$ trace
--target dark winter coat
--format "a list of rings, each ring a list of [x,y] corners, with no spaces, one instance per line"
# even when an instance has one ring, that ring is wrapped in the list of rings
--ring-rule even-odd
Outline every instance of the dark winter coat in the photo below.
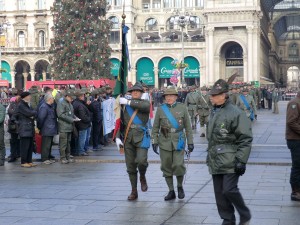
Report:
[[[90,111],[91,109],[93,117],[92,120],[94,122],[98,122],[102,121],[103,117],[102,119],[103,114],[102,116],[101,102],[97,101],[99,100],[95,100],[91,103],[90,107]]]
[[[235,173],[235,166],[236,160],[246,164],[248,160],[251,151],[252,141],[253,140],[252,133],[251,123],[244,112],[242,111],[236,106],[227,101],[224,105],[218,108],[213,108],[211,112],[210,119],[207,128],[208,149],[207,162],[208,167],[211,174],[226,174]]]
[[[18,133],[18,128],[16,122],[17,110],[19,102],[14,101],[9,104],[8,111],[9,118],[8,123],[8,132],[11,133],[16,133],[14,134]]]
[[[43,136],[54,136],[57,134],[58,130],[57,119],[54,107],[54,105],[50,105],[46,103],[43,103],[40,107],[39,109],[37,121],[37,127],[40,129],[42,137]]]
[[[19,134],[20,137],[33,137],[35,132],[34,127],[34,120],[37,115],[37,112],[30,107],[28,103],[22,100],[21,100],[18,106],[17,111],[17,119]]]
[[[76,128],[79,130],[84,130],[90,127],[91,125],[91,115],[89,110],[85,104],[85,102],[78,99],[77,99],[73,101],[74,114],[80,119],[81,119],[81,121],[75,122]]]

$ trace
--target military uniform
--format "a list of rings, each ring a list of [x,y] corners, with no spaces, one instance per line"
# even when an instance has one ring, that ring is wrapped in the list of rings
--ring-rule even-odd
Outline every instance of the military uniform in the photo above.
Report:
[[[197,112],[198,108],[197,106],[199,94],[193,90],[191,92],[187,94],[185,101],[185,103],[188,108],[188,110],[190,117],[192,125],[192,129],[196,129],[197,117]]]
[[[209,95],[206,93],[207,89],[206,87],[202,87],[201,90],[203,92],[199,93],[199,94],[197,106],[198,106],[198,112],[200,124],[200,137],[205,137],[206,129],[207,124],[211,106],[211,101],[210,103]]]
[[[237,98],[238,100],[240,94],[239,94],[237,90],[237,86],[233,85],[232,86],[232,87],[231,91],[229,95],[229,98],[232,104],[236,105],[237,101]]]
[[[124,144],[125,155],[125,159],[128,173],[132,188],[132,193],[128,196],[128,200],[134,200],[138,198],[137,187],[137,173],[139,170],[140,176],[141,188],[144,193],[148,188],[145,175],[147,170],[148,164],[148,149],[142,148],[141,147],[144,135],[144,130],[141,128],[147,128],[149,118],[150,110],[150,103],[148,100],[136,99],[131,99],[126,103],[134,110],[138,110],[136,117],[137,117],[141,120],[143,124],[139,125],[132,123],[129,128],[128,134]],[[138,82],[132,87],[127,91],[130,92],[137,90],[141,92],[144,92],[142,85]],[[131,117],[126,109],[124,111],[124,123],[125,129],[127,128]],[[120,133],[119,131],[116,137],[120,139]]]
[[[158,108],[155,117],[152,132],[152,137],[153,149],[157,154],[157,147],[159,146],[160,151],[161,165],[161,169],[166,180],[166,182],[169,188],[169,194],[165,198],[165,200],[170,200],[176,198],[174,190],[173,181],[173,176],[177,176],[178,196],[180,199],[184,198],[184,193],[182,185],[186,169],[184,164],[185,144],[183,145],[181,149],[177,149],[180,136],[183,138],[184,142],[187,142],[189,151],[193,151],[193,138],[191,126],[188,111],[185,105],[181,103],[175,102],[171,105],[167,104]],[[165,105],[176,120],[179,126],[177,130],[169,120],[162,107],[165,107]],[[169,95],[179,95],[174,87],[170,87],[164,92],[164,96]]]
[[[246,169],[246,164],[250,154],[253,137],[252,136],[251,123],[243,112],[224,98],[224,102],[220,105],[214,105],[210,117],[207,130],[208,147],[207,164],[208,165],[210,174],[212,173],[215,196],[219,214],[223,221],[222,225],[231,225],[236,224],[236,219],[234,213],[234,206],[240,215],[240,225],[248,225],[251,218],[250,211],[245,204],[243,198],[238,189],[238,184],[239,176],[244,174]],[[213,95],[219,95],[228,92],[228,85],[225,80],[220,79],[215,84],[210,94]]]
[[[257,113],[256,104],[252,96],[248,94],[249,89],[245,88],[243,89],[243,93],[247,93],[246,95],[244,94],[244,96],[250,107],[252,109],[256,119],[257,116]],[[248,118],[250,118],[250,115],[251,113],[246,106],[240,96],[237,100],[237,104],[236,105],[245,112]]]
[[[30,90],[29,91],[31,94],[31,99],[30,104],[32,108],[32,109],[37,110],[37,108],[39,104],[40,99],[40,95],[38,89],[38,87],[36,86],[32,86]]]
[[[279,99],[279,93],[277,87],[272,93],[272,98],[274,106],[273,111],[273,113],[278,114],[279,114],[279,109],[278,105]]]

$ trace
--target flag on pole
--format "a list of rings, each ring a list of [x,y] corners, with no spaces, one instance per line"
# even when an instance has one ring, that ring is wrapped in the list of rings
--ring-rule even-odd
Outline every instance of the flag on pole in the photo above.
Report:
[[[122,29],[122,58],[121,60],[119,73],[114,90],[113,96],[116,98],[114,109],[114,110],[116,117],[113,139],[115,139],[118,132],[121,132],[121,140],[124,135],[124,127],[122,123],[123,119],[123,115],[119,101],[121,95],[125,95],[127,91],[127,82],[128,70],[130,69],[129,54],[127,42],[127,34],[129,29],[125,24],[125,20],[126,16],[124,15],[123,14]]]

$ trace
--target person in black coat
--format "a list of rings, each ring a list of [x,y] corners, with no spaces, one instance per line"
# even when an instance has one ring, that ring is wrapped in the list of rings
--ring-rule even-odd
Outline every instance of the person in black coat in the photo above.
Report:
[[[40,132],[42,136],[42,148],[41,159],[43,163],[48,165],[53,163],[56,161],[52,159],[51,158],[51,150],[53,142],[53,138],[57,133],[58,131],[57,118],[54,106],[54,98],[51,93],[47,93],[44,97],[45,102],[41,105],[38,112],[37,125],[38,129],[40,129]]]
[[[102,102],[98,101],[99,95],[99,91],[97,90],[95,90],[91,93],[93,97],[93,100],[89,108],[92,112],[92,131],[93,149],[94,151],[101,150],[103,149],[99,146],[100,136],[100,131],[102,127],[103,116],[102,114],[101,103]]]
[[[86,156],[89,154],[84,150],[87,135],[87,131],[88,129],[91,125],[91,116],[90,112],[85,103],[85,93],[79,90],[75,92],[76,99],[73,102],[74,113],[76,117],[77,117],[81,120],[75,123],[76,127],[78,131],[78,139],[76,145],[77,154],[79,154],[82,156]]]
[[[34,120],[37,115],[37,112],[31,108],[29,104],[31,99],[30,93],[28,92],[24,92],[20,95],[22,100],[20,102],[17,109],[17,118],[18,128],[20,140],[20,144],[21,148],[20,147],[21,157],[21,166],[27,168],[34,167],[37,165],[32,163],[32,154],[34,147],[34,137],[35,133],[34,124]]]

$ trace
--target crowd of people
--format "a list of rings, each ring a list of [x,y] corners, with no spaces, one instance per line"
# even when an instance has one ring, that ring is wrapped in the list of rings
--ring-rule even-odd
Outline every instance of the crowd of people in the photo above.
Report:
[[[102,102],[112,97],[112,88],[107,86],[91,90],[83,89],[68,89],[55,87],[54,89],[45,86],[42,92],[37,86],[33,86],[29,91],[20,91],[12,89],[10,102],[6,109],[0,104],[0,121],[7,123],[8,131],[11,135],[10,140],[10,154],[8,158],[8,162],[14,162],[20,157],[22,167],[28,168],[37,166],[32,161],[32,154],[37,147],[35,138],[38,134],[42,136],[41,151],[41,157],[42,163],[47,165],[55,163],[55,158],[51,153],[54,136],[59,135],[60,163],[65,164],[74,162],[73,156],[85,156],[94,151],[98,151],[111,142],[110,135],[103,135],[103,121]],[[5,147],[1,148],[2,138],[4,147],[4,131],[0,130],[0,147],[2,151],[0,164],[4,166],[5,156]],[[4,119],[7,112],[7,119],[1,120],[3,115]],[[90,144],[93,146],[91,150]]]

